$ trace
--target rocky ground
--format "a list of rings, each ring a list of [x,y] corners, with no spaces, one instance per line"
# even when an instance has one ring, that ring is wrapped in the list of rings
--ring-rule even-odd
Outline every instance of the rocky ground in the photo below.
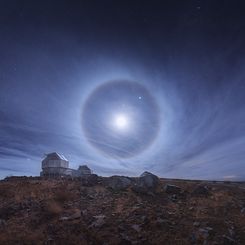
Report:
[[[148,172],[138,178],[116,177],[104,178],[93,175],[88,178],[78,179],[48,179],[20,177],[13,177],[0,181],[0,244],[124,244],[238,244],[245,244],[245,183],[188,181],[180,180],[159,179]]]

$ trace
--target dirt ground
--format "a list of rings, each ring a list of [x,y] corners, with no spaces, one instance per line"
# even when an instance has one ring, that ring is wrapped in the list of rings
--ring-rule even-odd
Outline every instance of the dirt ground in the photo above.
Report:
[[[103,245],[112,244],[171,244],[175,245],[182,244],[245,244],[245,183],[192,181],[161,179],[156,191],[147,193],[137,193],[130,188],[122,191],[115,191],[103,184],[103,178],[93,186],[83,186],[80,179],[45,179],[24,177],[20,178],[13,177],[0,181],[0,244],[99,244]],[[180,192],[174,193],[167,193],[164,187],[168,184],[180,187]],[[207,192],[194,192],[200,186],[206,188]]]

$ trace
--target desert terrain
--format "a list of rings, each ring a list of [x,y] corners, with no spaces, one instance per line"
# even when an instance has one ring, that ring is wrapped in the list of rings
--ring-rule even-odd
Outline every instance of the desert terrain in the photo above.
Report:
[[[143,177],[133,178],[119,176],[109,177],[99,177],[95,175],[85,178],[70,179],[66,178],[47,179],[38,177],[10,177],[0,181],[0,244],[99,244],[103,245],[118,244],[245,244],[245,182],[231,182],[176,180],[158,178],[149,174]]]

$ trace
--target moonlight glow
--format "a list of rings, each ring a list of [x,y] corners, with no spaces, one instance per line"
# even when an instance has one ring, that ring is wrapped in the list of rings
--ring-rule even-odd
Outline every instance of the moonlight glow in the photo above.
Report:
[[[141,153],[150,146],[156,137],[159,130],[160,123],[158,107],[153,97],[143,85],[138,83],[125,80],[117,80],[113,81],[107,82],[97,87],[88,97],[83,107],[82,116],[82,126],[84,134],[90,144],[103,153],[110,157],[117,158],[119,157],[124,158],[132,157]]]
[[[122,131],[127,130],[129,125],[129,121],[126,115],[122,114],[119,114],[115,116],[114,121],[113,123],[115,128]]]

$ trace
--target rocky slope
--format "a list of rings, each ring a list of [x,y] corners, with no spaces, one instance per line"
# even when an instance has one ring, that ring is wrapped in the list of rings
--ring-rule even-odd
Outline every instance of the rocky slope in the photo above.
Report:
[[[159,179],[146,172],[141,178],[116,177],[104,178],[94,175],[85,179],[45,179],[24,177],[20,178],[13,177],[0,181],[0,244],[124,244],[232,244],[245,244],[245,183],[188,181],[180,180]]]

